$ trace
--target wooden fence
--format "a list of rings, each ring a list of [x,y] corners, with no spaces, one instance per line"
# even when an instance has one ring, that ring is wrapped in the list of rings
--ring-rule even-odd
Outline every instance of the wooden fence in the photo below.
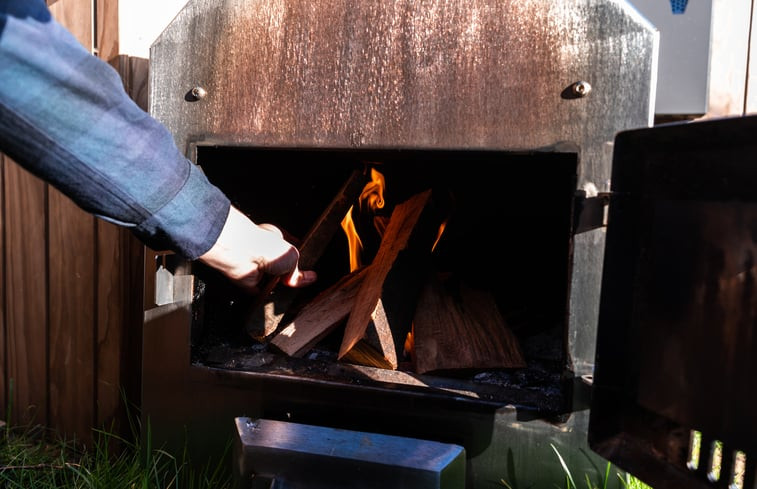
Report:
[[[0,154],[2,209],[0,224],[0,368],[0,414],[13,424],[38,424],[50,427],[86,443],[91,440],[93,427],[105,427],[126,435],[126,402],[139,406],[144,247],[128,231],[93,217],[52,187],[27,172],[6,156]],[[127,89],[146,108],[146,60],[136,60],[118,56],[117,0],[58,0],[48,3],[55,18],[73,32],[84,46],[116,67],[123,76]]]

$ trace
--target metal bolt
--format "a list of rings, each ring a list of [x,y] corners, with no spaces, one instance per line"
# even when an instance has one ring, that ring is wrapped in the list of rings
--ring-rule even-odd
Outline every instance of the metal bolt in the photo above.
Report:
[[[575,96],[580,97],[584,97],[589,94],[592,88],[588,82],[584,81],[576,81],[572,86],[572,91]]]
[[[207,92],[203,87],[197,86],[192,88],[190,92],[193,97],[198,100],[202,99],[207,96]]]

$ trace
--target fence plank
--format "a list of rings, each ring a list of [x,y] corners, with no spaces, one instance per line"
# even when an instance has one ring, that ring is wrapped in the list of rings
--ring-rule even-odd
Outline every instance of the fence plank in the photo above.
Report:
[[[5,324],[6,332],[7,372],[3,379],[6,383],[7,392],[11,402],[11,420],[15,423],[33,423],[46,424],[48,420],[47,330],[46,184],[19,166],[6,156],[3,166],[5,255],[5,293],[6,309]]]
[[[130,297],[128,277],[129,249],[126,241],[128,237],[124,230],[110,223],[96,220],[97,252],[96,272],[98,288],[96,292],[96,329],[97,339],[95,355],[96,359],[95,385],[96,407],[96,426],[119,432],[128,425],[122,400],[123,381],[128,371],[124,370],[124,359],[128,352],[125,339],[131,326],[127,322]],[[96,14],[94,33],[96,53],[101,59],[108,61],[117,57],[119,48],[118,9],[120,3],[116,0],[95,0]]]
[[[101,220],[97,223],[98,249],[97,272],[98,276],[97,317],[97,426],[109,425],[112,421],[117,432],[121,427],[127,428],[126,410],[121,394],[125,395],[126,402],[136,405],[140,403],[141,354],[142,294],[144,247],[128,230],[116,227]],[[147,60],[130,58],[126,56],[117,56],[108,61],[120,74],[126,90],[142,107],[146,108],[146,101],[139,101],[147,91]]]
[[[121,328],[124,312],[126,292],[123,280],[123,251],[120,245],[120,231],[113,225],[99,220],[97,224],[97,239],[96,268],[98,288],[96,292],[97,316],[96,324],[97,330],[97,349],[95,353],[98,360],[96,366],[97,426],[106,426],[112,422],[117,422],[120,405],[119,391],[121,382],[120,359],[123,329]]]
[[[53,4],[49,4],[49,8],[54,18],[62,25],[67,28],[86,49],[92,51],[93,45],[93,7],[92,0],[56,0]]]
[[[50,425],[66,436],[74,436],[88,443],[95,421],[95,339],[96,241],[96,226],[94,217],[82,210],[60,192],[50,188],[48,194],[49,230],[49,310],[50,332],[49,357],[50,399]],[[93,10],[92,0],[60,0],[50,7],[53,16],[72,33],[87,49],[92,50]]]
[[[49,310],[50,332],[49,358],[50,378],[50,421],[52,426],[67,436],[75,435],[83,441],[88,441],[89,430],[94,426],[94,379],[95,359],[94,344],[95,316],[94,312],[96,279],[94,271],[95,245],[95,227],[94,218],[84,212],[58,191],[50,188],[48,201],[49,223]]]
[[[119,33],[118,16],[119,4],[118,0],[96,0],[95,36],[97,56],[108,62],[119,54]]]

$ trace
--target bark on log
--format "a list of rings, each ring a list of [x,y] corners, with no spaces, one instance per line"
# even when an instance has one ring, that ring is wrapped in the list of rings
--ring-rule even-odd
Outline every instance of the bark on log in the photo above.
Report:
[[[518,340],[507,325],[489,291],[475,288],[453,279],[442,281],[436,274],[432,274],[420,294],[413,323],[414,352],[413,356],[414,370],[419,374],[435,371],[458,369],[511,368],[522,368],[526,365]]]

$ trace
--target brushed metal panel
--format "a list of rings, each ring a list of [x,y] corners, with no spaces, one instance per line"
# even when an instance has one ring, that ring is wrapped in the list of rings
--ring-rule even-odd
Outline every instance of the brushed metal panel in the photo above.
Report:
[[[646,126],[651,123],[658,33],[635,11],[620,1],[575,0],[551,1],[382,1],[378,2],[318,1],[202,1],[191,1],[151,47],[151,112],[168,126],[183,149],[196,140],[265,146],[378,147],[519,149],[548,147],[567,140],[582,148],[585,178],[606,191],[607,171],[601,148],[620,129]],[[589,82],[593,90],[584,98],[561,97],[563,92],[580,79]],[[208,96],[192,103],[184,97],[195,86],[204,87]]]

